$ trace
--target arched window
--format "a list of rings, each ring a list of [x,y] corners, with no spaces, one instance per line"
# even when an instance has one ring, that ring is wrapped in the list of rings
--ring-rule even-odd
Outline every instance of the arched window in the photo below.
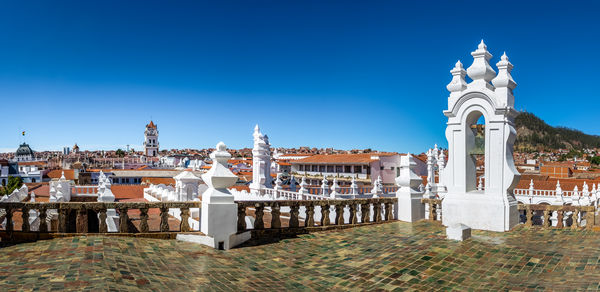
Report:
[[[466,149],[467,153],[466,170],[466,192],[470,191],[483,190],[483,187],[478,185],[481,178],[483,185],[483,179],[485,171],[485,123],[486,123],[484,115],[478,111],[473,111],[467,116],[466,125]]]

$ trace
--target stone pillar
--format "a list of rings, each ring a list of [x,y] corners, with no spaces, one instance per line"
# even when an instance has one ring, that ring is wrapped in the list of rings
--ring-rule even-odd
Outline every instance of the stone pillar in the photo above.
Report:
[[[261,189],[267,188],[271,188],[271,178],[270,173],[271,165],[270,146],[268,136],[261,133],[258,125],[256,125],[253,136],[254,140],[254,146],[252,151],[253,157],[253,179],[250,185],[251,193],[260,194]]]
[[[209,186],[202,196],[201,223],[201,232],[206,235],[199,238],[198,242],[219,249],[228,249],[242,243],[250,238],[250,233],[248,232],[237,235],[237,205],[234,201],[234,197],[227,188],[233,186],[239,178],[229,170],[227,166],[227,162],[231,156],[226,150],[226,146],[223,142],[219,142],[216,147],[216,151],[209,155],[213,161],[211,169],[206,173],[202,175],[203,181]]]
[[[445,155],[443,150],[440,150],[437,159],[436,159],[438,167],[438,182],[435,189],[436,192],[442,199],[445,194],[446,190],[445,182],[445,178],[443,175],[444,170],[445,166]]]
[[[280,195],[280,191],[283,189],[282,185],[283,183],[281,179],[281,175],[282,174],[278,173],[276,179],[274,189],[275,190],[274,197],[273,199],[277,199],[281,197]]]
[[[396,184],[400,187],[396,193],[396,196],[398,200],[395,206],[395,219],[408,222],[414,222],[425,218],[425,208],[421,201],[423,193],[417,190],[422,181],[421,177],[416,174],[413,169],[417,165],[413,157],[410,153],[401,157],[400,170],[400,176],[396,178]]]
[[[354,177],[352,178],[351,187],[351,193],[354,199],[357,195],[359,195],[359,190],[358,185],[357,185]]]
[[[430,148],[427,152],[427,184],[430,184],[428,185],[433,186],[435,182],[434,181],[434,157],[433,152]]]
[[[328,180],[327,180],[325,175],[323,175],[323,178],[321,188],[322,192],[322,196],[326,197],[329,196],[329,191]]]
[[[340,190],[339,185],[336,177],[335,179],[334,177],[333,182],[331,188],[330,198],[333,199],[334,199],[341,194],[339,192]]]
[[[300,188],[299,193],[306,194],[310,193],[309,192],[307,188],[308,185],[306,181],[306,177],[303,176],[300,184]]]
[[[383,193],[383,188],[381,176],[378,176],[377,180],[374,183],[374,185],[371,191],[373,198],[380,198]]]

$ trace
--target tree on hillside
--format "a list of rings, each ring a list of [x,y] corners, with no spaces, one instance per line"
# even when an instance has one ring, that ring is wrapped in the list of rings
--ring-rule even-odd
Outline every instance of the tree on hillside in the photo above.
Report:
[[[588,158],[587,158],[590,163],[596,165],[600,165],[600,156],[593,156],[595,157],[588,156]]]

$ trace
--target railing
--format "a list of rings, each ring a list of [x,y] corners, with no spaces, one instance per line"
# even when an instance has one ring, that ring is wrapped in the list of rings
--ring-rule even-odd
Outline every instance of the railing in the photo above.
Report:
[[[531,196],[529,195],[536,196],[557,196],[556,191],[557,190],[542,190],[536,189],[532,190],[528,189],[514,189],[513,194],[516,196]],[[562,196],[566,196],[569,197],[573,195],[573,191],[562,191]]]
[[[352,194],[352,188],[350,187],[339,187],[337,190],[339,194],[348,195]],[[322,189],[319,187],[309,187],[307,188],[310,194],[319,195],[323,194],[322,193]],[[359,187],[358,189],[357,187],[358,194],[362,195],[365,194],[370,194],[372,190],[372,187]],[[397,185],[393,187],[383,187],[382,190],[384,194],[395,193],[398,189]],[[329,188],[329,191],[332,192],[331,188]]]
[[[296,200],[322,200],[325,198],[322,196],[313,195],[309,194],[306,194],[284,190],[277,190],[276,193],[276,197],[277,199]]]
[[[442,199],[436,199],[424,198],[420,201],[427,206],[428,212],[426,219],[427,220],[434,221],[438,220],[441,221],[442,211],[441,207],[442,205]]]
[[[238,232],[242,232],[247,230],[246,219],[248,209],[254,211],[254,222],[252,228],[254,230],[273,229],[286,229],[290,230],[297,229],[322,229],[330,227],[348,227],[363,224],[384,222],[393,220],[393,206],[397,199],[395,198],[375,198],[373,199],[363,199],[306,201],[237,201],[238,207]],[[289,216],[285,216],[287,226],[283,227],[281,213],[283,208],[289,209]],[[265,222],[265,211],[270,211],[270,221]],[[316,208],[320,209],[320,217],[316,212]],[[300,215],[300,209],[303,209],[303,216]]]
[[[20,202],[16,203],[0,203],[0,209],[6,210],[5,221],[5,230],[0,230],[0,233],[9,234],[16,232],[59,233],[108,233],[107,218],[107,211],[118,210],[118,229],[116,233],[138,233],[161,232],[188,232],[192,231],[189,224],[190,208],[201,208],[201,202],[133,202],[121,203],[87,202],[83,203],[73,202],[50,203],[32,202]],[[169,208],[179,208],[181,212],[181,222],[177,231],[169,230]],[[150,230],[148,223],[149,217],[149,209],[160,209],[160,221],[159,230]],[[31,210],[38,211],[40,222],[37,232],[31,230],[29,216]],[[139,227],[130,228],[132,224],[128,214],[128,210],[139,210]],[[13,214],[20,212],[22,223],[20,230],[15,230]],[[48,219],[51,212],[58,213],[58,221],[55,229]],[[90,226],[90,222],[98,222],[98,226]]]
[[[521,222],[530,227],[536,225],[542,226],[544,228],[552,227],[559,228],[563,228],[570,227],[571,229],[575,229],[579,227],[591,228],[596,225],[595,220],[595,206],[563,206],[539,204],[540,205],[529,205],[519,204],[518,209],[522,215]]]
[[[98,186],[72,186],[71,190],[71,194],[74,195],[96,195],[98,191]]]

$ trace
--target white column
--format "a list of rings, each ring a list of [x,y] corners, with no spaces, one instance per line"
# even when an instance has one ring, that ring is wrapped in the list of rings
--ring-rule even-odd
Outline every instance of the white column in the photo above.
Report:
[[[425,218],[425,211],[424,204],[421,203],[422,193],[418,191],[418,188],[421,183],[422,179],[415,173],[413,169],[416,165],[413,157],[410,153],[401,157],[400,169],[400,176],[396,178],[396,184],[400,187],[396,193],[396,196],[398,200],[395,206],[395,219],[403,221],[412,222],[420,220]]]

